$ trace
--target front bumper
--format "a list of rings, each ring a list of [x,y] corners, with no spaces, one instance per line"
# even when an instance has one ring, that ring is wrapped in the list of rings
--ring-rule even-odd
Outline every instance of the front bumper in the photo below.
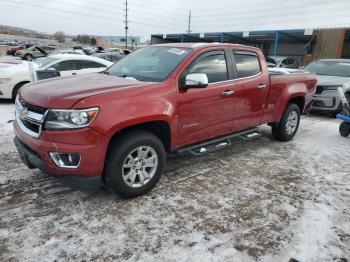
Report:
[[[312,105],[310,109],[311,111],[330,112],[335,112],[339,109],[340,105],[340,99],[338,94],[336,93],[337,91],[333,92],[330,92],[326,94],[314,95],[312,102]]]
[[[13,89],[15,85],[15,84],[12,78],[10,81],[4,83],[0,83],[0,99],[12,99],[12,95]]]
[[[23,162],[30,168],[38,168],[44,173],[60,178],[63,183],[71,187],[90,191],[95,190],[100,188],[102,184],[102,177],[104,166],[105,155],[108,147],[108,141],[106,137],[99,133],[89,128],[69,131],[59,131],[55,132],[51,131],[47,131],[43,133],[40,139],[32,137],[26,134],[21,130],[16,122],[14,122],[15,138],[15,144]],[[74,169],[58,167],[49,156],[49,152],[78,153],[81,155],[81,161],[79,167]]]

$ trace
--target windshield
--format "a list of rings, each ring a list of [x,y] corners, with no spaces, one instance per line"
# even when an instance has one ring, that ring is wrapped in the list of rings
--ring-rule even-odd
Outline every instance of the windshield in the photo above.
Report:
[[[267,57],[266,60],[267,63],[277,64],[275,60],[269,57]]]
[[[56,58],[48,57],[38,60],[35,61],[35,62],[38,66],[40,68],[44,67],[49,64],[50,64],[55,61],[59,59]]]
[[[316,61],[309,64],[309,65],[305,67],[305,70],[314,73],[318,75],[337,76],[344,77],[350,77],[350,62],[329,61]]]
[[[122,77],[131,77],[135,78],[140,81],[147,81],[162,82],[170,75],[186,56],[190,53],[191,49],[186,48],[182,48],[164,47],[154,46],[156,47],[149,47],[143,48],[127,56],[111,67],[106,73],[117,76]]]

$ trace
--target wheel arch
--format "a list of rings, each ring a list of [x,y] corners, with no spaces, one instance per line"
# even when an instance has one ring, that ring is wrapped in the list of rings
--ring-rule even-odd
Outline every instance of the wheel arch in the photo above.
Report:
[[[24,80],[20,82],[15,85],[12,90],[12,99],[14,100],[16,97],[18,90],[24,85],[30,83],[30,81],[28,80]]]
[[[286,105],[285,107],[286,109],[288,105],[292,103],[296,104],[299,108],[301,114],[303,113],[305,106],[305,97],[303,96],[297,96],[293,97],[289,99],[287,104]]]
[[[143,122],[128,126],[122,128],[117,131],[111,136],[108,147],[109,148],[112,143],[120,137],[120,135],[133,130],[141,130],[146,131],[158,137],[164,146],[165,149],[168,153],[171,149],[171,130],[170,126],[168,122],[164,120],[153,120],[151,121]]]

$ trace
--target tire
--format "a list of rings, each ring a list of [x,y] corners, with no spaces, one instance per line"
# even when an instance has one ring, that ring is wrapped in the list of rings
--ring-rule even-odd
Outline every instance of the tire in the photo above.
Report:
[[[349,105],[350,105],[350,92],[346,92],[348,93],[345,93],[345,96],[347,100]]]
[[[339,127],[339,131],[340,135],[344,137],[348,137],[350,134],[350,124],[345,122],[342,122]]]
[[[30,54],[26,54],[24,57],[24,59],[28,61],[31,61],[35,58]]]
[[[144,194],[151,190],[158,182],[161,176],[166,160],[166,154],[164,146],[159,138],[148,132],[140,130],[135,130],[124,134],[112,141],[106,157],[106,163],[104,175],[104,179],[108,188],[112,189],[116,193],[123,198],[130,198],[139,196]],[[143,157],[141,155],[147,153],[148,154]],[[151,161],[152,157],[157,160]]]
[[[272,133],[274,137],[278,140],[283,141],[289,141],[294,137],[297,132],[299,126],[300,120],[300,110],[299,108],[296,104],[293,103],[289,104],[285,110],[279,123],[274,124],[272,127]]]

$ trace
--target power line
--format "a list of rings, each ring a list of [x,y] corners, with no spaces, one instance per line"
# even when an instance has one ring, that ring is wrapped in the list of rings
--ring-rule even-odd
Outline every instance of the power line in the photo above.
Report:
[[[86,25],[87,21],[84,21],[80,19],[75,19],[70,16],[66,16],[59,14],[55,14],[54,13],[55,17],[59,17],[76,22],[83,23]],[[36,10],[35,11],[43,14],[52,16],[52,13],[48,12],[46,12],[43,10],[39,10],[35,7],[27,7],[34,10]],[[94,21],[94,23],[97,23],[103,25],[105,27],[111,28],[115,29],[115,26],[108,25],[107,26],[105,22],[99,21]],[[16,4],[10,3],[4,3],[6,4],[15,5],[16,7]],[[90,35],[94,35],[94,34],[90,33],[92,34]]]
[[[48,7],[44,7],[39,5],[21,2],[10,0],[3,1],[7,3],[23,6],[23,5],[26,6],[34,8],[37,8],[45,10],[49,10],[66,14],[71,14],[88,17],[91,18],[96,18],[100,19],[114,22],[116,21],[120,21],[124,22],[125,21],[121,19],[117,19],[114,17],[110,17],[95,15],[90,14],[86,13],[68,10],[59,9],[59,8]],[[165,28],[170,29],[176,29],[179,27],[175,26],[168,26],[159,24],[151,23],[147,23],[135,21],[130,21],[128,18],[128,23],[132,23],[146,26],[154,28],[157,27]]]
[[[28,6],[37,8],[50,10],[64,13],[68,13],[78,15],[85,16],[102,19],[111,21],[116,19],[113,17],[109,17],[101,16],[90,14],[74,11],[69,10],[65,10],[51,7],[44,7],[40,5],[27,3],[23,2],[14,1],[10,0],[6,0],[5,2],[17,4],[23,6]]]

